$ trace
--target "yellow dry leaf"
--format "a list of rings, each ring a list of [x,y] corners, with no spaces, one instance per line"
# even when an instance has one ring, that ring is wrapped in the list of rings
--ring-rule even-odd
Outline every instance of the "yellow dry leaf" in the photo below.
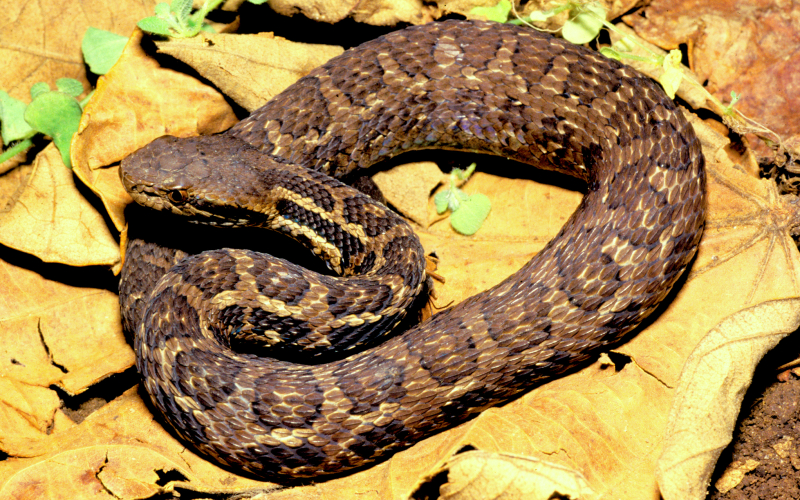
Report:
[[[38,155],[27,177],[6,176],[1,179],[5,183],[17,183],[16,190],[9,200],[4,200],[5,210],[0,213],[0,242],[4,245],[36,256],[46,262],[56,262],[76,266],[103,265],[110,267],[119,261],[118,245],[111,234],[102,216],[78,190],[71,170],[65,167],[60,154],[52,142]]]
[[[387,171],[378,172],[372,178],[390,206],[425,229],[430,225],[431,217],[429,202],[433,190],[439,183],[448,181],[448,176],[444,175],[436,164],[432,162],[416,162],[398,166]]]
[[[350,17],[357,22],[382,26],[391,26],[404,22],[414,24],[422,24],[435,20],[438,8],[434,5],[429,5],[417,0],[399,0],[388,2],[381,0],[270,0],[270,7],[277,13],[290,16],[301,13],[312,20],[329,23],[335,23]]]
[[[82,37],[90,26],[127,36],[134,27],[136,22],[144,17],[151,15],[158,0],[146,0],[134,2],[103,2],[93,3],[91,8],[82,7],[73,0],[55,0],[40,4],[2,2],[3,21],[0,25],[0,58],[3,62],[3,70],[0,74],[0,88],[8,92],[11,96],[26,102],[30,101],[30,86],[43,80],[53,89],[58,78],[74,78],[79,80],[88,91],[90,87],[81,50]]]
[[[186,63],[240,105],[249,111],[257,109],[298,79],[329,59],[342,53],[344,49],[340,46],[297,43],[267,34],[247,35],[215,34],[202,32],[197,37],[172,39],[155,43],[160,52],[170,55]]]
[[[758,467],[761,463],[755,460],[749,459],[744,462],[738,461],[733,462],[725,471],[717,481],[714,486],[722,493],[726,493],[737,486],[740,483],[747,473]]]
[[[743,397],[751,381],[758,361],[783,338],[800,327],[800,298],[762,302],[757,306],[739,311],[722,321],[704,337],[687,360],[675,393],[662,454],[658,466],[658,479],[661,492],[665,500],[700,500],[705,499],[712,474],[719,456],[731,440]]]
[[[546,461],[504,453],[488,453],[480,451],[467,451],[458,454],[427,478],[432,484],[423,483],[416,491],[429,489],[433,486],[438,486],[438,498],[445,500],[499,499],[506,500],[547,500],[553,498],[580,498],[586,500],[593,498],[593,493],[580,473]],[[439,478],[446,476],[446,481],[439,486]],[[437,491],[429,491],[430,495],[436,495]]]
[[[3,354],[0,364],[0,449],[11,457],[36,456],[50,448],[49,437],[72,428],[74,424],[63,414],[59,397],[52,387],[57,386],[69,395],[77,395],[102,379],[130,368],[134,361],[133,353],[122,335],[117,295],[105,290],[72,286],[48,279],[36,272],[0,260],[0,285],[4,299],[0,305],[0,350]],[[39,265],[40,271],[51,274],[57,270]],[[63,280],[71,278],[61,271],[57,276]]]

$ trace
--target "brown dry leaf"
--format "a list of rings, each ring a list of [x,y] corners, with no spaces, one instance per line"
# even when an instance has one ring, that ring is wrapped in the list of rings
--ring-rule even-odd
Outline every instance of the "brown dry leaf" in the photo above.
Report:
[[[457,455],[426,479],[438,486],[440,477],[445,476],[447,481],[438,487],[439,498],[457,500],[486,499],[504,499],[547,500],[553,498],[575,498],[588,499],[594,496],[583,477],[577,472],[552,463],[528,457],[499,453],[488,453],[480,451],[468,451]],[[430,486],[424,483],[412,494],[412,498],[417,498],[416,494]]]
[[[130,38],[120,59],[108,74],[99,79],[95,93],[84,110],[78,132],[73,138],[71,149],[71,160],[76,175],[101,198],[115,226],[120,230],[124,227],[123,209],[130,201],[119,180],[118,167],[112,165],[161,135],[187,136],[217,133],[231,127],[236,121],[236,117],[222,95],[212,88],[185,74],[161,67],[140,48],[142,33],[138,28]]]
[[[0,89],[6,90],[11,96],[26,102],[30,101],[29,89],[34,84],[41,81],[47,82],[53,89],[57,79],[67,77],[77,79],[83,83],[85,89],[89,87],[80,45],[85,32],[90,26],[128,36],[137,21],[151,14],[158,0],[146,0],[138,2],[99,2],[91,4],[83,4],[70,0],[56,0],[42,3],[3,1],[0,10],[0,58],[3,62],[3,70],[0,74]]]
[[[743,397],[752,380],[754,371],[761,358],[783,338],[800,327],[800,298],[764,302],[756,306],[738,312],[726,318],[703,338],[687,360],[677,387],[668,425],[662,454],[658,466],[658,480],[664,500],[701,500],[706,497],[708,486],[717,461],[724,448],[730,443]]]
[[[11,175],[2,178],[6,192],[16,191],[4,200],[5,209],[0,214],[0,244],[37,256],[45,262],[58,262],[75,266],[102,265],[111,266],[120,260],[118,247],[103,218],[78,190],[71,170],[65,167],[60,154],[52,142],[38,155],[27,177]]]
[[[155,42],[159,51],[179,59],[192,67],[233,100],[249,111],[255,110],[304,75],[344,51],[341,46],[297,43],[270,34],[244,35],[216,34],[202,32],[196,37]]]
[[[71,286],[47,279],[33,271],[0,260],[0,285],[4,298],[0,310],[0,330],[2,334],[0,376],[0,449],[11,457],[38,456],[50,447],[49,436],[72,430],[74,425],[62,411],[59,396],[51,387],[57,386],[69,395],[77,395],[108,375],[121,372],[131,367],[134,361],[133,352],[122,336],[117,295],[109,291]]]
[[[729,102],[731,90],[743,96],[737,105],[737,109],[785,137],[800,135],[800,122],[796,118],[796,111],[800,105],[796,91],[800,66],[800,36],[796,20],[800,12],[800,6],[797,2],[777,3],[769,1],[729,0],[710,2],[676,2],[672,0],[654,0],[642,11],[624,18],[641,36],[666,49],[678,48],[679,44],[688,44],[690,65],[699,76],[699,81],[708,81],[707,89],[725,102]]]

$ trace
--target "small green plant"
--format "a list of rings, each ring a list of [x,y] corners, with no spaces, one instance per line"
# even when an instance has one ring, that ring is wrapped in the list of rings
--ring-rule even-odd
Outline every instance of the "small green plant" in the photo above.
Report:
[[[454,168],[449,177],[450,188],[441,191],[433,198],[438,213],[442,215],[447,209],[451,210],[450,222],[452,228],[463,235],[472,235],[480,228],[491,210],[491,203],[487,196],[480,193],[469,195],[457,187],[457,184],[462,184],[475,172],[476,164],[472,163],[466,170]]]
[[[88,96],[80,102],[76,99],[84,90],[82,84],[75,79],[63,78],[56,81],[57,90],[52,90],[46,82],[40,82],[32,86],[30,92],[32,101],[28,105],[11,97],[6,91],[0,91],[0,112],[1,134],[5,145],[16,143],[0,154],[0,164],[31,146],[33,137],[38,133],[51,137],[61,154],[64,164],[70,168],[69,147],[72,136],[77,131],[83,107],[88,100]]]
[[[81,101],[76,100],[84,91],[83,85],[77,79],[63,78],[56,81],[56,89],[52,90],[46,82],[38,82],[30,88],[31,102],[27,104],[10,96],[7,92],[0,90],[0,135],[6,148],[0,155],[0,164],[31,147],[35,136],[41,134],[51,137],[59,151],[66,166],[71,167],[69,149],[72,137],[78,128],[83,108],[91,97],[91,92]],[[85,61],[93,72],[99,75],[105,74],[118,59],[127,41],[127,37],[90,27],[85,34],[81,45]]]
[[[171,4],[163,3],[156,4],[155,15],[141,20],[137,24],[143,31],[153,34],[166,37],[189,38],[196,36],[200,31],[214,31],[209,24],[205,22],[206,16],[220,5],[223,0],[205,0],[202,6],[192,14],[192,0],[172,0]],[[258,6],[268,0],[247,0]]]

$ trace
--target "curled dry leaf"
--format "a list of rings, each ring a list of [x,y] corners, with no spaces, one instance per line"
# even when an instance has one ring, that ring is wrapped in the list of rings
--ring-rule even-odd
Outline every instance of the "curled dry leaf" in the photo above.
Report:
[[[109,73],[99,79],[95,93],[84,111],[78,131],[72,140],[71,159],[75,174],[101,198],[115,226],[120,230],[124,227],[123,209],[131,200],[122,187],[115,163],[162,135],[187,136],[217,133],[229,128],[237,121],[234,113],[221,94],[196,79],[174,70],[163,68],[141,49],[142,32],[136,29],[130,38],[119,61]]]
[[[764,302],[738,312],[724,319],[703,338],[687,360],[675,392],[675,397],[666,431],[666,438],[658,466],[658,479],[661,492],[665,500],[701,500],[705,498],[716,462],[725,447],[730,443],[742,400],[758,363],[766,352],[770,350],[784,337],[800,327],[800,298]]]
[[[249,111],[257,109],[292,83],[329,59],[342,53],[344,49],[338,46],[292,42],[270,34],[240,35],[216,34],[202,32],[196,37],[155,42],[159,51],[177,58],[191,66],[202,76],[210,81],[225,94]]]
[[[72,171],[65,167],[60,154],[54,145],[50,143],[36,158],[27,176],[3,176],[2,184],[17,184],[13,186],[4,186],[6,193],[12,193],[4,202],[5,208],[0,214],[0,244],[37,256],[45,262],[56,262],[76,266],[100,265],[111,266],[119,262],[118,246],[101,215],[77,188]]]
[[[556,464],[528,457],[501,453],[489,453],[481,451],[468,451],[456,455],[429,477],[428,481],[433,480],[434,486],[439,484],[438,480],[445,475],[446,481],[438,487],[439,498],[446,500],[496,499],[511,500],[517,499],[534,500],[547,500],[553,498],[591,499],[595,496],[580,473]],[[432,487],[424,482],[410,497],[415,498],[424,498],[420,490]],[[428,491],[432,496],[437,491]]]

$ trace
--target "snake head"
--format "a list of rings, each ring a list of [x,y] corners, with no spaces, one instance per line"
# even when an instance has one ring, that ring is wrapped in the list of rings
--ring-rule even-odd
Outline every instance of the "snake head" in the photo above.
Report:
[[[256,189],[258,175],[254,166],[265,161],[263,155],[254,148],[232,137],[219,135],[185,138],[162,136],[123,160],[120,167],[120,177],[125,189],[138,204],[151,208],[189,217],[193,220],[210,224],[229,225],[242,225],[241,215],[225,209],[231,207],[233,200],[226,193],[236,193],[237,197]]]

